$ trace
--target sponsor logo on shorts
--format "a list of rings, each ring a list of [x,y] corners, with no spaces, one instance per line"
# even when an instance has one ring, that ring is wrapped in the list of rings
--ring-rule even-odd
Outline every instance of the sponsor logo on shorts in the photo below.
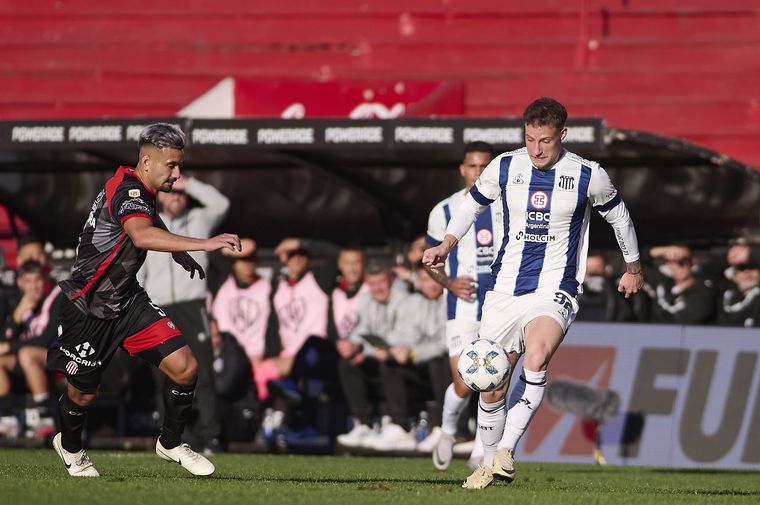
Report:
[[[454,336],[450,337],[450,347],[452,348],[456,348],[460,346],[461,346],[461,337],[457,335],[458,336]]]
[[[86,342],[76,345],[75,349],[79,356],[83,358],[93,355],[95,352],[95,350],[87,340]]]
[[[60,345],[59,350],[62,352],[71,360],[75,362],[79,365],[89,367],[94,367],[102,365],[102,363],[100,360],[94,361],[87,360],[72,352]]]
[[[73,361],[69,361],[65,367],[66,371],[69,375],[74,375],[78,372],[78,367],[77,363]]]

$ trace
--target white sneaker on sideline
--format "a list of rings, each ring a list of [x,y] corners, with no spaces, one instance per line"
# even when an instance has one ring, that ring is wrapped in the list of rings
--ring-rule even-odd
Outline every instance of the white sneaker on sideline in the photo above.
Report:
[[[435,448],[440,440],[443,433],[441,427],[435,426],[430,432],[417,446],[416,450],[420,452],[428,453],[432,453]]]
[[[53,442],[53,447],[63,462],[69,474],[76,477],[99,477],[100,475],[83,449],[76,453],[69,452],[64,449],[61,442],[62,436],[60,432],[55,435]]]
[[[182,444],[172,449],[166,449],[161,443],[159,438],[156,443],[156,454],[164,460],[178,463],[190,473],[197,476],[208,476],[214,473],[215,469],[214,465],[202,455],[192,450],[188,444]]]
[[[18,420],[15,416],[2,416],[0,419],[0,437],[4,437],[14,439],[18,437],[19,435],[20,428]]]
[[[441,471],[447,470],[453,458],[454,436],[447,433],[442,432],[437,445],[432,454],[433,463],[435,468]]]
[[[453,453],[457,455],[470,455],[475,447],[475,439],[458,443],[453,446]]]
[[[405,430],[399,425],[391,423],[384,426],[374,442],[374,449],[380,451],[392,451],[396,450],[407,451],[413,451],[416,446],[416,441],[413,435]]]
[[[351,431],[337,436],[336,440],[341,446],[348,447],[358,447],[363,446],[364,440],[375,434],[369,426],[360,423],[356,423]]]

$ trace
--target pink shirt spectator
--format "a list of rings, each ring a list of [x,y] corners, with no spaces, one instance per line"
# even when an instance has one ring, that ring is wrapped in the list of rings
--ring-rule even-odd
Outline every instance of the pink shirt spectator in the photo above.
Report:
[[[287,280],[282,280],[274,297],[274,307],[278,316],[280,336],[283,350],[282,354],[286,356],[294,356],[309,336],[327,337],[328,297],[319,286],[312,272],[308,272],[296,283],[291,285]]]
[[[239,288],[236,282],[234,276],[230,276],[220,288],[212,305],[212,313],[218,324],[219,332],[228,332],[235,336],[240,345],[244,348],[249,359],[259,359],[263,357],[265,348],[265,336],[269,317],[271,310],[269,299],[272,287],[269,280],[261,278],[246,288]]]
[[[349,298],[344,290],[340,288],[335,288],[332,293],[332,314],[339,339],[347,338],[351,333],[356,325],[358,320],[359,301],[369,290],[366,284],[362,284],[361,288],[354,296]]]
[[[28,322],[28,329],[19,335],[19,340],[23,341],[41,336],[43,332],[47,327],[50,322],[51,311],[51,307],[56,298],[61,292],[60,287],[56,285],[46,298],[38,314],[34,315],[31,311],[23,315],[22,319]]]

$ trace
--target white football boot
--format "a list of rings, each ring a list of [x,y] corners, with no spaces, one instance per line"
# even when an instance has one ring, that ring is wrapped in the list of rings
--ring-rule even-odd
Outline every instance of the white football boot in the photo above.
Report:
[[[79,452],[73,453],[66,451],[62,446],[61,440],[62,436],[61,433],[57,433],[53,439],[53,447],[63,462],[69,474],[76,477],[99,477],[100,475],[87,455],[84,449],[80,450]]]
[[[198,476],[208,476],[214,473],[215,469],[214,465],[207,459],[203,455],[192,450],[189,445],[184,443],[172,449],[166,449],[161,443],[159,438],[156,444],[156,454],[162,459],[180,464],[184,468],[193,475]]]

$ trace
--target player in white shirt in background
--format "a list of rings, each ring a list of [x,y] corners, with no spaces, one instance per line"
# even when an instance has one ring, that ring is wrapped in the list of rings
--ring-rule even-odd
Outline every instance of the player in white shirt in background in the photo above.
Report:
[[[447,313],[446,336],[453,382],[449,386],[445,394],[441,427],[434,430],[418,449],[432,452],[434,466],[441,471],[447,469],[453,457],[453,449],[458,419],[468,403],[470,389],[464,384],[457,371],[458,357],[465,345],[477,338],[485,294],[489,290],[491,278],[491,265],[495,257],[495,244],[501,243],[501,207],[496,203],[480,215],[451,252],[444,271],[428,269],[434,279],[446,288],[446,309]],[[493,146],[484,142],[471,142],[465,147],[463,159],[458,169],[466,187],[438,203],[430,212],[426,240],[429,246],[439,245],[446,234],[446,228],[452,215],[463,201],[480,175],[493,158]],[[478,436],[470,460],[476,461],[482,458],[482,445]]]
[[[524,113],[526,147],[500,155],[490,163],[452,217],[441,244],[425,251],[423,261],[429,268],[442,269],[449,254],[467,232],[479,214],[500,197],[503,210],[503,238],[492,267],[493,288],[486,296],[479,336],[496,341],[508,352],[512,369],[523,354],[523,373],[510,398],[508,412],[505,400],[509,382],[498,390],[480,394],[477,425],[484,445],[484,461],[462,485],[467,489],[481,489],[490,484],[495,476],[511,482],[515,476],[513,450],[543,399],[549,361],[562,341],[578,310],[576,296],[585,274],[590,208],[594,207],[612,226],[627,267],[617,289],[627,297],[639,291],[643,284],[636,233],[627,210],[606,172],[597,163],[586,160],[564,149],[561,144],[567,134],[565,126],[567,111],[563,105],[551,98],[539,98],[529,105]]]

